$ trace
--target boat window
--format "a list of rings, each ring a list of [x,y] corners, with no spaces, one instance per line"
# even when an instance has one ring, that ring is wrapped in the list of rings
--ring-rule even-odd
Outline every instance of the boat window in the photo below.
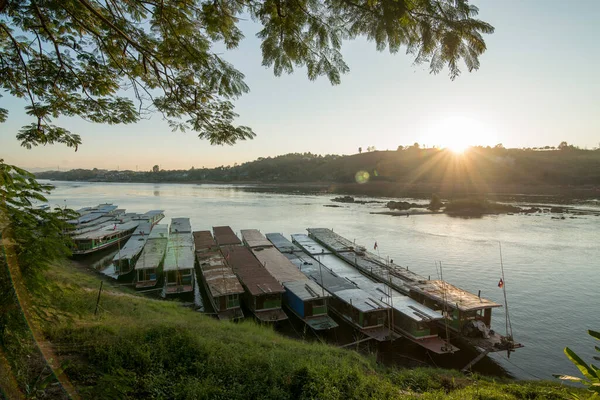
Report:
[[[227,308],[233,308],[239,306],[239,299],[238,294],[232,294],[227,296]]]

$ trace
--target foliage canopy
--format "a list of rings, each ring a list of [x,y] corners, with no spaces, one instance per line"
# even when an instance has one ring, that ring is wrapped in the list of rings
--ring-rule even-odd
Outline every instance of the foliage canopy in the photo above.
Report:
[[[0,248],[2,252],[0,259],[0,268],[4,269],[4,262],[14,262],[26,278],[36,276],[38,271],[53,261],[70,254],[69,241],[63,233],[67,227],[66,219],[73,217],[73,210],[57,208],[53,210],[37,207],[35,202],[46,202],[45,195],[49,193],[53,186],[37,182],[32,174],[17,167],[5,164],[0,158]]]
[[[339,84],[341,75],[349,70],[340,52],[343,41],[362,36],[374,41],[378,50],[388,49],[395,54],[403,45],[418,63],[428,62],[431,71],[438,74],[447,64],[452,80],[460,74],[460,60],[470,72],[479,67],[478,57],[487,49],[482,34],[493,33],[493,26],[475,18],[479,10],[465,0],[213,0],[0,0],[0,88],[6,93],[27,101],[26,112],[34,121],[20,130],[17,137],[25,148],[59,142],[76,149],[81,143],[80,136],[52,123],[52,119],[61,116],[79,117],[92,122],[114,124],[135,122],[150,112],[159,111],[173,129],[193,130],[213,144],[230,144],[256,136],[249,127],[233,125],[236,115],[231,101],[249,90],[242,73],[222,58],[214,44],[230,49],[236,48],[243,37],[239,21],[248,17],[259,24],[263,65],[272,68],[275,74],[290,73],[297,67],[305,67],[310,80],[325,76],[334,84]],[[9,111],[0,107],[0,123],[6,120]],[[135,101],[128,97],[127,93],[134,93]]]

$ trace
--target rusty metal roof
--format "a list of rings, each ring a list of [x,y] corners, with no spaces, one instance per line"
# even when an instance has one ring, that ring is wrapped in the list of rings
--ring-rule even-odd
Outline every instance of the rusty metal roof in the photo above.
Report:
[[[197,231],[193,232],[195,247],[196,251],[205,251],[217,248],[217,245],[210,231],[206,230],[204,231]]]
[[[227,262],[240,279],[241,282],[253,296],[271,293],[280,293],[284,292],[284,288],[259,262],[247,248],[239,246],[225,246],[220,248]]]
[[[202,276],[208,287],[212,297],[218,297],[233,294],[242,294],[244,290],[233,270],[227,265],[221,253],[217,251],[202,253],[196,253],[196,257],[202,272]]]
[[[258,248],[252,249],[252,252],[258,260],[269,272],[273,276],[281,283],[302,280],[308,280],[308,278],[278,250],[272,247],[270,248],[262,248]]]
[[[259,231],[255,229],[245,229],[240,232],[242,236],[244,242],[247,246],[251,248],[266,247],[271,247],[274,245]]]
[[[240,245],[242,244],[240,240],[229,226],[219,226],[217,227],[213,227],[213,231],[214,235],[216,241],[219,246],[230,245]]]
[[[436,301],[442,303],[446,300],[449,307],[457,308],[462,311],[471,311],[488,308],[501,307],[501,305],[466,291],[441,280],[429,280],[410,286],[412,290]]]

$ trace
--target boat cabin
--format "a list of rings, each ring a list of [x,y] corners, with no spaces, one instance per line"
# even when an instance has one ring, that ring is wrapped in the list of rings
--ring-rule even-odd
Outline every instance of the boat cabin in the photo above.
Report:
[[[194,271],[195,259],[193,238],[191,233],[174,233],[173,227],[171,227],[164,264],[164,294],[169,295],[194,292],[195,283],[195,273]]]
[[[136,289],[146,289],[155,287],[158,283],[161,274],[167,246],[168,238],[168,229],[167,225],[156,225],[149,235],[145,246],[135,265],[136,276],[135,277]]]
[[[139,224],[139,222],[132,221],[121,224],[116,223],[108,226],[104,226],[98,229],[94,230],[72,237],[72,240],[74,244],[73,255],[80,255],[87,254],[116,245],[120,242],[130,237]]]
[[[243,301],[259,320],[265,322],[273,322],[287,319],[287,317],[281,308],[282,302],[282,296],[285,290],[277,280],[264,268],[247,248],[240,246],[231,245],[221,247],[221,251],[226,261],[238,277],[245,291]]]
[[[217,251],[196,252],[196,257],[201,273],[201,278],[212,306],[219,319],[232,320],[244,318],[240,303],[240,299],[244,293],[244,289],[233,271],[227,264],[221,253]]]
[[[448,326],[452,331],[462,333],[466,326],[472,322],[481,321],[489,330],[491,323],[491,316],[493,308],[501,307],[501,305],[459,288],[447,282],[440,280],[427,280],[411,286],[411,298],[424,305],[437,311],[442,312],[447,316]]]

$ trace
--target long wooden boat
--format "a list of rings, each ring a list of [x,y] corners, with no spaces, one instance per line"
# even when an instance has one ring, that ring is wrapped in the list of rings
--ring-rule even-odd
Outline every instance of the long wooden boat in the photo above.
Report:
[[[135,285],[136,289],[150,289],[156,287],[160,279],[168,241],[168,226],[165,224],[159,224],[154,227],[148,236],[146,243],[135,265]]]
[[[113,264],[115,268],[115,274],[119,277],[123,277],[130,274],[134,269],[135,264],[145,245],[153,226],[144,220],[133,220],[139,222],[139,224],[136,228],[131,236],[127,241],[124,246],[120,246],[117,252],[113,258]]]
[[[240,245],[236,244],[221,245],[221,243],[237,243],[233,238],[233,231],[228,227],[219,227],[219,229],[213,229],[215,239],[227,263],[232,269],[237,276],[244,289],[244,294],[242,300],[246,306],[255,316],[259,320],[265,322],[274,322],[287,319],[287,315],[282,311],[282,297],[285,290],[281,284],[264,268],[247,248]],[[242,242],[238,240],[239,244]]]
[[[219,249],[210,231],[197,231],[193,233],[195,245],[196,258],[200,271],[200,275],[205,291],[218,318],[222,320],[233,320],[242,319],[244,315],[240,305],[240,298],[244,293],[244,289],[232,269],[228,266]]]
[[[72,237],[72,240],[74,244],[73,255],[83,255],[91,253],[114,246],[127,239],[131,236],[139,224],[139,221],[132,221],[121,224],[115,224],[107,226]]]
[[[322,268],[316,260],[307,254],[299,247],[293,244],[279,233],[270,233],[265,235],[272,244],[293,264],[306,276],[311,280],[317,283],[332,295],[328,310],[330,310],[347,322],[358,331],[369,338],[379,341],[388,341],[399,337],[386,326],[386,322],[390,307],[359,288],[349,281],[336,275],[326,268]]]
[[[283,304],[310,327],[315,330],[323,330],[338,327],[337,323],[328,315],[328,304],[332,295],[316,283],[310,280],[302,273],[284,256],[256,229],[240,230],[244,243],[268,272],[284,286]]]
[[[391,314],[388,319],[388,323],[392,330],[419,345],[438,354],[454,353],[458,348],[448,343],[438,335],[438,326],[436,322],[444,319],[443,315],[402,294],[385,284],[375,281],[364,275],[350,264],[332,254],[330,250],[323,247],[305,234],[292,235],[293,242],[317,259],[321,266],[330,270],[337,275],[351,282],[372,296],[390,307]]]
[[[194,245],[189,218],[172,218],[166,254],[163,268],[165,277],[163,294],[166,296],[193,292],[195,287],[195,273],[194,268],[195,262]]]
[[[364,274],[380,282],[386,283],[399,292],[436,311],[441,312],[447,317],[439,322],[440,328],[447,328],[452,332],[452,336],[460,342],[472,346],[486,354],[490,352],[501,351],[512,351],[523,346],[519,343],[515,343],[510,337],[503,336],[491,329],[491,321],[492,309],[501,307],[501,305],[459,288],[445,281],[437,280],[430,280],[396,264],[368,251],[362,246],[358,245],[326,228],[308,228],[309,236],[342,259],[353,265]]]

